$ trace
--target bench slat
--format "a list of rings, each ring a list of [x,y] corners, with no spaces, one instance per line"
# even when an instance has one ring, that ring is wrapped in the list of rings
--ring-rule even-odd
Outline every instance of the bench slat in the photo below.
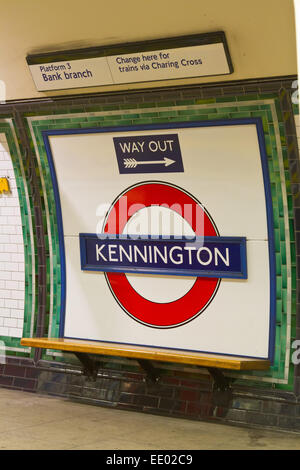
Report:
[[[145,359],[164,362],[168,362],[226,369],[233,370],[267,370],[270,366],[270,361],[262,359],[258,359],[230,356],[225,356],[179,350],[146,347],[123,344],[68,339],[66,338],[21,338],[21,344],[25,346],[73,352],[80,352],[90,354],[95,354],[109,356],[115,356],[140,359]]]

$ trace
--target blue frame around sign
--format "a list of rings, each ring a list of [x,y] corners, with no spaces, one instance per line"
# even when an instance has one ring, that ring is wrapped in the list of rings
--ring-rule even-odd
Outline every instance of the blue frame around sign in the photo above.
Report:
[[[42,134],[48,161],[53,187],[56,208],[59,243],[61,266],[61,300],[59,336],[64,338],[66,295],[66,271],[63,224],[62,215],[57,178],[50,144],[49,137],[57,135],[68,135],[100,133],[151,130],[174,129],[179,129],[197,127],[210,127],[240,125],[256,125],[260,153],[262,170],[265,194],[268,235],[269,257],[270,287],[270,310],[269,333],[269,345],[267,358],[272,363],[274,359],[275,345],[276,303],[276,275],[275,252],[274,229],[272,199],[266,150],[265,146],[264,133],[261,118],[239,118],[241,119],[215,120],[207,121],[177,122],[155,125],[139,125],[114,127],[65,129],[50,130],[42,131]]]

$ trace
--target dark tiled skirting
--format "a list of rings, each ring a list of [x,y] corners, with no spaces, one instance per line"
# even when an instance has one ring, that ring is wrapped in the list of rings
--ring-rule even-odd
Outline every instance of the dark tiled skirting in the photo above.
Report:
[[[148,383],[143,373],[121,372],[105,370],[105,378],[98,377],[96,381],[88,381],[84,376],[65,373],[59,373],[54,370],[60,366],[44,362],[39,370],[31,359],[20,359],[10,358],[5,365],[0,365],[0,387],[31,392],[66,398],[84,403],[107,407],[148,413],[179,418],[186,418],[194,420],[205,420],[235,424],[268,427],[300,432],[300,403],[293,393],[276,391],[272,392],[259,389],[244,387],[234,387],[228,391],[216,391],[209,376],[204,373],[193,379],[181,375],[162,377],[160,383],[156,384]]]

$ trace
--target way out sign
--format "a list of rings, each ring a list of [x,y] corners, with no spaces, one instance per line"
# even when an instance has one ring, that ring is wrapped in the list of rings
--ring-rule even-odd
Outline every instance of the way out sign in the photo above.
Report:
[[[179,140],[177,134],[167,134],[165,135],[143,135],[119,137],[114,137],[113,140],[120,174],[133,173],[159,173],[184,172]]]

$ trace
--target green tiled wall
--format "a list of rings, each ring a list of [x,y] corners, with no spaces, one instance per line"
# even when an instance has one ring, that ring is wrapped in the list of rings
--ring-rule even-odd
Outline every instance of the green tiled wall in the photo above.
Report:
[[[31,222],[29,218],[31,212],[29,209],[27,199],[25,193],[25,184],[28,190],[27,182],[24,179],[22,173],[20,160],[21,156],[17,147],[18,143],[15,138],[14,129],[11,119],[3,120],[0,119],[0,133],[4,133],[6,137],[13,166],[17,185],[21,213],[23,237],[24,243],[25,279],[25,301],[23,334],[31,336],[32,307],[35,293],[33,288],[34,284],[34,280],[32,277],[32,263],[35,262],[35,253],[33,253],[30,226]],[[20,338],[6,337],[0,337],[4,342],[7,349],[7,353],[11,356],[29,356],[29,351],[24,353],[24,347],[20,348]]]
[[[251,94],[250,96],[213,98],[204,100],[192,99],[153,103],[129,104],[88,107],[88,113],[84,107],[57,108],[46,115],[27,114],[29,130],[32,138],[32,148],[39,154],[41,168],[47,192],[43,196],[47,201],[49,210],[48,223],[51,227],[51,233],[47,234],[48,255],[51,239],[53,254],[52,262],[53,290],[53,312],[51,320],[52,325],[49,336],[58,336],[59,326],[60,294],[60,260],[55,205],[49,169],[41,131],[52,129],[64,129],[94,127],[121,126],[175,122],[258,117],[262,119],[269,169],[273,205],[276,260],[276,334],[275,363],[268,372],[255,372],[240,376],[240,380],[252,381],[265,387],[292,388],[293,366],[290,361],[286,361],[286,350],[290,351],[290,343],[295,336],[296,294],[296,270],[295,239],[293,230],[293,203],[289,178],[287,150],[283,122],[278,95]],[[50,264],[48,259],[48,300],[47,311],[49,314],[50,302]],[[290,237],[290,242],[286,248],[286,232]],[[44,211],[45,227],[47,223],[47,215]],[[287,266],[287,255],[292,262]]]

